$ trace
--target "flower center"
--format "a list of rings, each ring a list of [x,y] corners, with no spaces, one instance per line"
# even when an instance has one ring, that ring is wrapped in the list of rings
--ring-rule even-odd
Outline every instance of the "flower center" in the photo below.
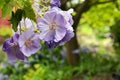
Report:
[[[19,47],[17,43],[16,42],[12,43],[14,44],[13,46],[15,53],[19,48]]]
[[[33,43],[33,39],[32,41],[29,37],[25,42],[25,46],[28,48],[30,48],[34,42]]]
[[[52,24],[49,25],[50,30],[55,30],[57,25],[56,24],[54,21],[50,23]]]

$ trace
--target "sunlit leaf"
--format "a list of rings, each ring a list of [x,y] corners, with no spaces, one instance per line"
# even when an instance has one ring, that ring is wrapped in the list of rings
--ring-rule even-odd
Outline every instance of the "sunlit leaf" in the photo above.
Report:
[[[24,16],[29,18],[34,21],[36,21],[35,16],[34,10],[33,10],[30,2],[29,1],[25,1],[24,4],[23,11],[24,9],[25,15]]]
[[[12,9],[14,4],[14,0],[8,0],[10,1],[6,1],[9,3],[5,3],[3,7],[2,8],[2,17],[4,17],[11,14]]]
[[[5,4],[5,0],[0,0],[0,6],[1,10],[4,5]]]

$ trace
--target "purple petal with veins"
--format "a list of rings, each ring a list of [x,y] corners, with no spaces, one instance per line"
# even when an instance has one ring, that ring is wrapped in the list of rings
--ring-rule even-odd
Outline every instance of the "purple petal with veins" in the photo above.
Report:
[[[33,32],[34,31],[28,30],[24,31],[20,36],[18,42],[20,47],[21,53],[22,51],[24,55],[28,57],[31,56],[31,55],[36,53],[37,51],[41,49],[40,40],[38,34]]]
[[[2,50],[7,53],[8,57],[9,60],[14,61],[18,59],[22,60],[26,60],[24,59],[26,58],[20,50],[20,48],[17,41],[18,41],[19,37],[19,34],[14,34],[16,35],[12,35],[14,36],[6,40],[5,41],[3,45],[3,46]]]
[[[45,45],[49,47],[51,49],[55,47],[63,44],[68,41],[73,37],[74,37],[74,34],[72,26],[73,22],[71,14],[71,13],[70,9],[69,11],[63,11],[58,8],[52,8],[51,10],[47,11],[43,17],[42,18],[38,18],[37,22],[37,26],[40,31],[41,32],[39,36],[41,40],[44,40],[45,41]]]

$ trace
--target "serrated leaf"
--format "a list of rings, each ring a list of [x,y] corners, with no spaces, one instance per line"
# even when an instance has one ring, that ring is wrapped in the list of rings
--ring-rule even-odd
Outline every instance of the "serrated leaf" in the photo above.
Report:
[[[15,13],[13,11],[12,14],[10,21],[12,25],[13,30],[16,31],[17,31],[17,27],[22,18],[23,12],[23,10],[22,9],[18,9]]]
[[[17,21],[21,21],[23,13],[23,10],[22,9],[18,9],[15,14],[16,19]]]
[[[5,0],[0,0],[0,6],[1,10],[4,5],[5,4]]]
[[[13,12],[12,11],[12,15],[10,21],[10,22],[12,25],[12,29],[15,31],[17,31],[17,27],[16,27],[18,23],[15,17],[15,13]]]
[[[14,1],[15,0],[9,0],[9,2],[4,4],[4,6],[2,8],[2,17],[4,17],[11,14],[12,9],[14,4],[13,5]]]
[[[24,8],[23,6],[24,13],[25,15],[23,16],[27,17],[32,20],[36,22],[34,10],[33,10],[30,2],[29,1],[25,1],[24,4]]]

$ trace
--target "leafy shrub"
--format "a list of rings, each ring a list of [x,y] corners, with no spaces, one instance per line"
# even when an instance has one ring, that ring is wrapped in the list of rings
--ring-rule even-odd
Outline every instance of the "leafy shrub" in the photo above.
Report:
[[[69,70],[67,69],[68,70],[63,70],[57,69],[59,70],[52,69],[48,66],[43,65],[39,64],[36,64],[35,67],[35,69],[30,69],[26,75],[24,75],[24,80],[64,80],[64,78],[67,79],[65,78],[69,79],[70,78],[70,74],[71,74]]]

